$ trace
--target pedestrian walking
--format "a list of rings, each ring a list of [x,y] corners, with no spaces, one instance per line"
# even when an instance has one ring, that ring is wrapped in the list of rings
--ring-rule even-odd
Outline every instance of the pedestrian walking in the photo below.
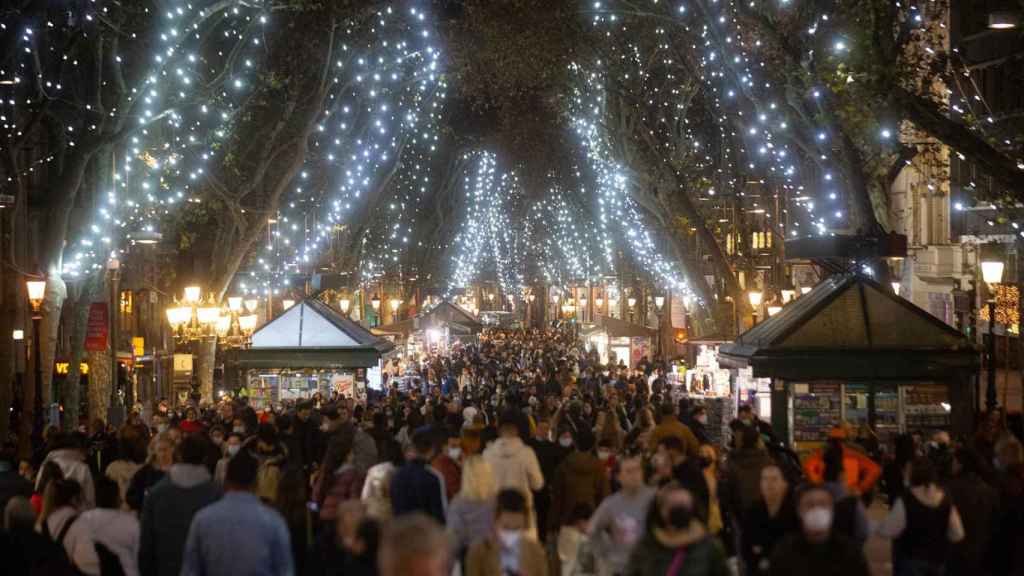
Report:
[[[547,561],[543,548],[529,534],[529,511],[527,499],[523,493],[514,489],[504,489],[498,493],[495,515],[495,527],[491,535],[470,547],[467,554],[465,576],[527,576],[546,576],[548,572]]]
[[[189,527],[180,576],[284,575],[289,576],[295,574],[288,528],[284,520],[276,510],[264,503],[256,493],[260,463],[248,453],[242,453],[229,463],[226,478],[226,491],[224,497],[196,513]]]
[[[869,568],[862,549],[849,539],[833,530],[834,506],[832,494],[822,486],[809,485],[801,489],[796,498],[801,527],[799,531],[786,535],[776,546],[771,555],[769,572],[770,576],[819,576],[826,574],[833,576],[870,576]]]
[[[140,574],[158,576],[178,576],[182,571],[182,558],[193,517],[201,509],[218,500],[222,492],[213,482],[208,469],[204,466],[205,450],[202,440],[194,435],[184,438],[177,450],[176,462],[169,467],[167,477],[155,485],[145,500],[141,517],[141,531],[138,562]]]
[[[690,492],[676,483],[672,482],[659,490],[647,516],[646,529],[643,537],[633,550],[625,570],[625,576],[662,576],[668,574],[679,576],[728,576],[729,572],[724,549],[717,539],[710,535],[696,513],[696,500]]]
[[[419,429],[413,433],[412,443],[415,451],[415,456],[395,472],[392,478],[390,490],[393,514],[396,516],[412,512],[422,512],[442,524],[445,520],[447,505],[444,482],[441,476],[428,465],[433,456],[435,445],[432,433],[427,429]]]
[[[894,576],[945,576],[948,564],[950,546],[964,539],[964,530],[960,516],[947,493],[938,484],[938,474],[932,462],[925,458],[918,458],[912,464],[908,491],[896,502],[878,529],[879,536],[901,540],[899,548],[901,554],[894,558]]]
[[[604,498],[591,518],[588,530],[592,550],[596,558],[598,571],[601,576],[613,576],[625,573],[629,557],[634,547],[641,538],[645,529],[648,510],[656,492],[654,488],[649,487],[645,484],[642,458],[637,454],[626,456],[619,460],[616,473],[616,477],[621,487],[619,491]]]

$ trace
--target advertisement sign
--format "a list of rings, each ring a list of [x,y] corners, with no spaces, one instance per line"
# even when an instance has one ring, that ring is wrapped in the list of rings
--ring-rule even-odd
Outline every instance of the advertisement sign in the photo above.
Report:
[[[144,337],[132,337],[132,343],[133,353],[135,357],[140,357],[145,355],[145,342]]]
[[[90,351],[97,352],[107,350],[109,329],[109,315],[107,302],[91,303],[88,316],[86,337],[84,345],[86,351]]]

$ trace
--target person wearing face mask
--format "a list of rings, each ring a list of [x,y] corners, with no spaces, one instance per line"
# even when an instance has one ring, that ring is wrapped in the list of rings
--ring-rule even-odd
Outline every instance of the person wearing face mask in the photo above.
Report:
[[[575,441],[575,450],[567,456],[557,469],[551,483],[551,507],[548,528],[550,533],[557,533],[573,523],[572,514],[579,505],[586,505],[593,511],[610,491],[609,482],[603,462],[593,454],[594,436],[585,432],[578,435]]]
[[[542,546],[527,535],[529,521],[528,504],[525,495],[514,489],[508,489],[498,492],[495,516],[495,529],[490,537],[473,545],[467,554],[465,576],[546,576],[548,572],[547,560]]]
[[[444,442],[444,449],[439,451],[431,462],[431,466],[440,473],[445,482],[446,496],[450,502],[459,490],[461,482],[461,472],[462,450],[460,435],[450,430],[444,430],[440,434]]]
[[[217,486],[223,488],[225,480],[228,462],[242,449],[243,439],[240,434],[232,432],[222,444],[223,456],[219,459],[215,468],[214,479]]]
[[[776,546],[771,556],[769,574],[773,576],[819,576],[826,573],[832,576],[870,576],[870,570],[862,549],[850,540],[832,530],[834,510],[832,494],[822,486],[810,485],[803,488],[797,497],[797,508],[802,530],[786,535]]]
[[[239,418],[235,418],[232,423],[232,427],[231,431],[242,436],[243,438],[247,438],[247,428],[243,420]]]
[[[695,499],[689,491],[673,482],[660,489],[654,498],[646,518],[646,529],[642,538],[633,549],[624,571],[623,576],[726,576],[730,574],[725,552],[717,539],[710,535],[695,513]]]
[[[703,445],[712,443],[707,431],[708,414],[705,406],[697,406],[692,409],[691,425],[691,429],[698,441]]]

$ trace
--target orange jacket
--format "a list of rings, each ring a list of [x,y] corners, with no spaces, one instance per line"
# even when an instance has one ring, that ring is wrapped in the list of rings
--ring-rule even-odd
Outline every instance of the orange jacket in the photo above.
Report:
[[[881,467],[862,453],[843,445],[843,465],[848,487],[852,491],[858,494],[863,494],[869,491],[881,476]],[[804,462],[804,469],[809,481],[815,484],[820,484],[824,482],[825,467],[823,457],[824,450],[820,449]]]

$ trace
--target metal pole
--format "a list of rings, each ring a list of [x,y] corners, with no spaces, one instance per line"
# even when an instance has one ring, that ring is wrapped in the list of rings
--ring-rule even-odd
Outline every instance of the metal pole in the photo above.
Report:
[[[110,351],[111,355],[110,398],[110,403],[108,411],[108,423],[118,427],[121,423],[123,414],[121,410],[118,393],[118,336],[120,303],[119,299],[119,262],[112,260],[109,265],[111,290],[110,295],[111,310],[110,317]]]
[[[33,330],[34,332],[31,352],[33,356],[34,372],[34,388],[32,436],[36,441],[41,441],[42,437],[44,419],[42,412],[42,381],[40,328],[41,314],[39,311],[33,311],[32,318]]]
[[[989,324],[988,326],[989,338],[986,345],[987,350],[988,362],[986,396],[986,410],[990,412],[998,406],[996,387],[996,353],[994,328],[995,322],[995,299],[988,299],[988,306]]]

